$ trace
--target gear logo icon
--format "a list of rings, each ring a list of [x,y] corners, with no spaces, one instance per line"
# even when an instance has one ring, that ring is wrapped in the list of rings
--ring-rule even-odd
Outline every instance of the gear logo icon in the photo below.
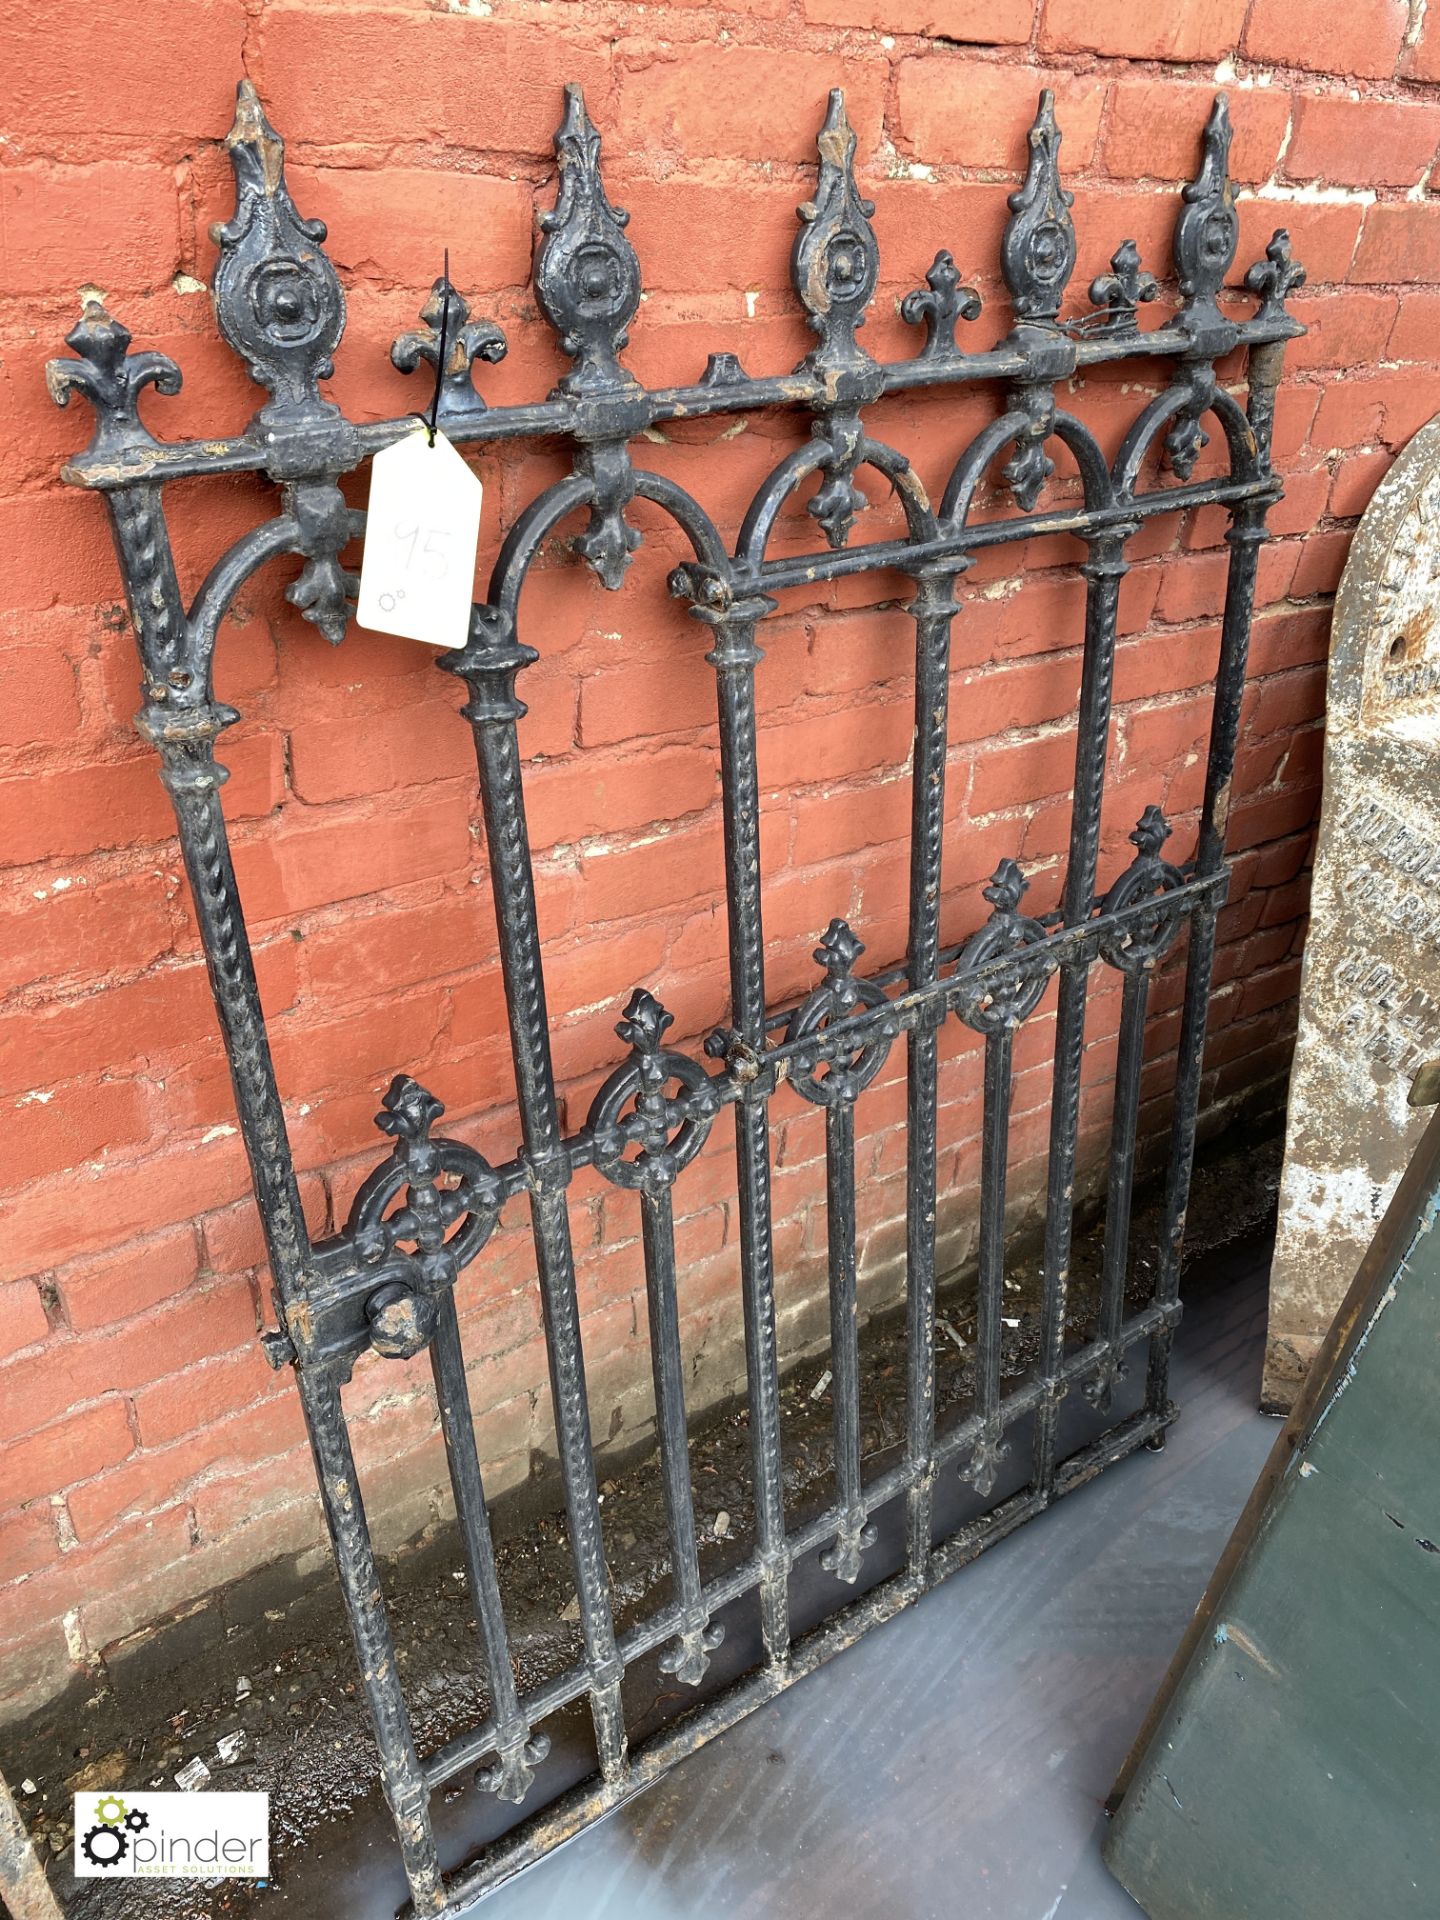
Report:
[[[124,1825],[130,1832],[137,1833],[145,1831],[150,1825],[149,1815],[142,1809],[137,1809],[125,1812]]]
[[[103,1868],[114,1867],[126,1858],[131,1847],[125,1833],[118,1824],[101,1824],[94,1825],[83,1837],[80,1844],[86,1859],[93,1865]]]
[[[115,1827],[127,1821],[128,1811],[125,1801],[116,1795],[103,1795],[96,1801],[95,1818],[103,1825]]]

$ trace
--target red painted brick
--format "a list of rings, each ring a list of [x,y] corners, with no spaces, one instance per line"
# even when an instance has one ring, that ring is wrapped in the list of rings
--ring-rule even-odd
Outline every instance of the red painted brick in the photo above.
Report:
[[[48,1502],[41,1501],[0,1522],[0,1581],[18,1581],[59,1558],[59,1544],[53,1512]]]
[[[1337,464],[1330,492],[1328,509],[1333,518],[1356,518],[1364,511],[1377,485],[1389,468],[1392,457],[1388,451],[1356,454],[1342,460]]]
[[[1356,375],[1325,388],[1311,434],[1312,444],[1323,451],[1353,448],[1378,440],[1395,451],[1429,418],[1440,404],[1440,372],[1411,369]]]
[[[138,1081],[99,1081],[91,1085],[73,1083],[51,1094],[31,1094],[5,1100],[9,1146],[0,1179],[9,1189],[105,1155],[111,1149],[137,1145],[149,1137],[151,1128],[145,1091]]]
[[[1030,37],[1037,0],[912,0],[901,18],[891,0],[802,0],[805,20],[824,25],[866,28],[889,34],[901,32],[983,45],[1024,44]]]
[[[0,1285],[0,1358],[5,1358],[46,1338],[48,1331],[48,1320],[38,1287],[34,1281],[26,1279]]]
[[[453,277],[475,312],[485,313],[494,289],[525,286],[529,277],[534,229],[532,192],[526,182],[461,171],[442,164],[436,168],[288,169],[296,204],[327,223],[326,252],[342,274],[360,274],[370,286],[400,287],[408,296],[428,287],[436,275],[433,234],[443,231],[467,236],[464,268],[457,259]],[[415,216],[419,207],[426,209],[423,222]]]
[[[0,747],[26,747],[68,740],[78,728],[80,718],[74,671],[69,661],[51,645],[6,645],[0,653]]]
[[[1403,77],[1432,81],[1440,79],[1440,21],[1427,10],[1422,22],[1420,33],[1414,45],[1406,49],[1402,58],[1400,70]]]
[[[134,32],[134,15],[124,0],[99,0],[87,9],[84,33],[74,33],[74,18],[62,0],[41,0],[0,20],[0,74],[4,75],[1,113],[7,125],[75,136],[99,148],[108,134],[141,136],[147,147],[168,132],[215,138],[225,130],[231,105],[225,76],[241,72],[245,12],[240,0],[157,0],[147,9],[144,34]],[[187,84],[178,86],[166,60],[156,58],[156,48],[183,48]],[[54,57],[63,43],[64,58]]]
[[[1440,283],[1440,206],[1408,202],[1400,203],[1377,203],[1368,209],[1350,277],[1363,284],[1416,281],[1428,284]]]
[[[303,1439],[305,1430],[298,1394],[274,1394],[239,1413],[209,1421],[198,1433],[165,1448],[135,1452],[123,1466],[70,1490],[67,1505],[77,1537],[85,1543],[125,1518],[157,1512],[179,1499],[200,1476],[215,1476],[286,1451]]]
[[[690,163],[704,156],[814,164],[816,136],[825,116],[830,88],[844,87],[848,115],[859,139],[857,162],[863,169],[880,139],[888,68],[882,60],[863,61],[826,54],[773,49],[758,63],[750,48],[732,45],[646,47],[632,50],[622,42],[615,116],[652,155],[672,154]]]
[[[216,1038],[216,1017],[204,965],[193,963],[156,969],[132,981],[106,987],[44,1007],[19,1007],[0,1015],[0,1091],[19,1093],[96,1071],[101,1064],[110,1072],[143,1062],[171,1060]],[[295,994],[296,956],[293,942],[282,940],[256,947],[256,962],[264,1004],[271,1014],[290,1006]]]
[[[1440,334],[1440,292],[1431,292],[1410,287],[1402,294],[1394,327],[1387,344],[1383,358],[1401,361],[1432,361],[1436,356],[1436,344]]]
[[[117,294],[154,289],[176,272],[179,241],[178,210],[174,180],[165,168],[137,166],[112,160],[83,166],[36,163],[9,166],[0,172],[0,281],[11,295],[63,293],[70,300],[84,284],[101,284],[120,309],[124,304]]]
[[[264,835],[237,845],[233,853],[241,894],[253,923],[301,913],[321,905],[381,893],[396,884],[438,874],[456,874],[467,870],[472,857],[467,808],[462,797],[423,800],[379,819],[337,809],[297,814],[286,810]]]
[[[1311,288],[1345,281],[1349,277],[1366,208],[1358,203],[1311,202],[1244,196],[1236,202],[1241,234],[1230,282],[1241,285],[1249,264],[1262,258],[1275,231],[1284,230],[1290,234],[1293,257],[1306,268],[1307,283]]]
[[[1319,594],[1333,592],[1338,585],[1351,540],[1349,529],[1312,535],[1305,543],[1294,576],[1291,590],[1293,598],[1304,599]]]
[[[73,1329],[81,1331],[124,1320],[178,1293],[192,1282],[197,1272],[197,1247],[194,1229],[186,1223],[147,1240],[64,1268],[57,1277],[66,1319]]]
[[[1385,78],[1394,73],[1408,19],[1406,0],[1352,0],[1339,10],[1320,0],[1254,0],[1245,29],[1243,52],[1252,59],[1347,76]]]
[[[1291,179],[1357,187],[1414,186],[1432,166],[1440,140],[1440,108],[1420,103],[1301,94],[1296,101],[1294,131],[1285,158],[1285,172]]]
[[[116,764],[31,772],[0,783],[0,817],[7,822],[0,861],[18,864],[168,838],[174,829],[173,813],[150,756]],[[283,760],[280,741],[273,736],[237,739],[220,753],[232,776],[223,791],[226,817],[238,819],[268,812],[278,803],[283,787]]]
[[[237,1136],[197,1142],[183,1138],[135,1161],[119,1161],[23,1187],[7,1198],[7,1252],[15,1270],[20,1274],[39,1273],[67,1260],[139,1237],[160,1227],[233,1201],[248,1183],[244,1155]]]
[[[1105,169],[1115,177],[1187,180],[1194,176],[1201,154],[1201,134],[1215,96],[1214,84],[1164,79],[1121,80],[1115,85],[1103,146]],[[1228,98],[1234,135],[1229,160],[1231,177],[1238,182],[1254,182],[1270,177],[1284,140],[1290,113],[1290,96],[1279,89],[1254,89],[1232,91]]]
[[[171,886],[152,873],[112,880],[83,873],[60,876],[64,884],[57,889],[53,880],[0,905],[0,983],[7,991],[43,980],[58,981],[143,968],[165,952],[172,944]]]
[[[1306,336],[1286,345],[1286,373],[1308,367],[1359,369],[1384,358],[1400,358],[1389,345],[1396,324],[1397,304],[1393,295],[1354,291],[1294,296],[1288,304],[1292,315],[1309,329]],[[1426,352],[1418,357],[1429,358],[1435,342],[1432,337]]]
[[[348,715],[336,721],[297,727],[291,737],[292,782],[297,796],[310,805],[448,779],[473,778],[475,764],[473,742],[454,714],[430,702],[374,716],[364,725],[363,750],[358,742],[356,720]]]
[[[1026,134],[1035,116],[1040,89],[1049,86],[1056,94],[1056,117],[1062,130],[1064,165],[1075,170],[1087,168],[1093,156],[1107,88],[1105,80],[931,52],[901,61],[896,71],[895,109],[902,148],[926,164],[951,163],[1023,173],[1027,151]]]
[[[113,1395],[72,1416],[64,1416],[10,1441],[0,1451],[0,1511],[27,1501],[42,1498],[115,1465],[127,1457],[134,1445],[122,1399]]]
[[[1249,0],[1187,0],[1185,5],[1147,8],[1135,5],[1133,0],[1045,0],[1039,36],[1040,47],[1052,51],[1112,54],[1132,59],[1199,60],[1219,58],[1236,47]]]
[[[552,135],[563,114],[562,80],[584,87],[594,116],[603,123],[608,70],[599,30],[570,20],[561,31],[548,31],[536,24],[390,7],[343,8],[321,3],[267,9],[249,65],[273,121],[295,140],[324,137],[344,143],[372,138],[376,128],[404,128],[406,140],[461,140],[468,147],[541,156],[550,161]]]
[[[655,821],[674,820],[707,806],[718,790],[716,753],[705,747],[681,747],[620,758],[598,752],[583,754],[570,761],[534,769],[526,783],[527,814],[532,845],[542,848],[587,838],[598,832],[622,833]]]

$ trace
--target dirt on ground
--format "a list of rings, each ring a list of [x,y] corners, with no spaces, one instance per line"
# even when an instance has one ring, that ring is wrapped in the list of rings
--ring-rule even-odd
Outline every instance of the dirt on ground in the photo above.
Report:
[[[72,1920],[205,1920],[248,1913],[262,1895],[247,1881],[75,1881],[69,1872],[71,1793],[91,1788],[172,1788],[176,1774],[203,1761],[209,1789],[261,1789],[270,1793],[272,1877],[283,1886],[287,1862],[313,1833],[371,1794],[379,1778],[376,1751],[333,1576],[296,1591],[256,1589],[255,1615],[199,1637],[184,1621],[158,1633],[142,1659],[66,1695],[4,1738],[6,1769],[26,1821]],[[489,1701],[454,1528],[401,1555],[385,1571],[399,1661],[422,1754],[488,1717]],[[581,1652],[574,1582],[558,1487],[498,1508],[495,1519],[501,1578],[519,1683],[527,1692],[575,1664]],[[1186,1272],[1234,1241],[1261,1233],[1273,1218],[1282,1144],[1277,1134],[1225,1137],[1198,1160],[1187,1227]],[[622,1628],[669,1597],[670,1552],[657,1463],[647,1456],[602,1472],[603,1515],[617,1620]],[[751,1550],[750,1442],[744,1405],[723,1410],[692,1437],[691,1458],[703,1576],[710,1580]],[[824,1355],[798,1365],[782,1383],[786,1517],[792,1526],[833,1499],[832,1407]],[[861,1333],[861,1439],[868,1476],[898,1457],[905,1420],[904,1314],[899,1309],[871,1319]],[[937,1340],[937,1425],[941,1431],[968,1411],[973,1387],[974,1271],[941,1283]],[[1040,1336],[1039,1248],[1021,1246],[1008,1261],[1004,1375],[1011,1386],[1035,1366]],[[1105,1223],[1099,1211],[1075,1236],[1069,1309],[1069,1339],[1094,1337]],[[1152,1297],[1162,1198],[1142,1192],[1133,1222],[1128,1306],[1136,1309]]]

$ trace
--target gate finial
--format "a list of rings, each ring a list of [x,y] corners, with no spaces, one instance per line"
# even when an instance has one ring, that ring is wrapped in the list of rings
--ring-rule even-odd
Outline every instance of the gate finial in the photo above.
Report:
[[[1220,318],[1215,301],[1235,256],[1239,227],[1227,165],[1232,133],[1226,94],[1219,93],[1204,130],[1201,165],[1194,179],[1182,189],[1182,210],[1177,221],[1173,249],[1179,287],[1186,303],[1179,322],[1193,328],[1196,321],[1213,322]]]
[[[847,115],[842,88],[830,91],[827,115],[817,140],[820,158],[816,195],[797,209],[802,228],[792,251],[791,278],[820,344],[807,359],[806,365],[821,372],[874,364],[855,338],[878,282],[878,246],[870,221],[875,204],[860,194],[853,169],[857,138]]]
[[[617,360],[639,305],[641,288],[638,258],[624,231],[630,215],[608,202],[600,169],[601,138],[586,110],[582,89],[572,83],[566,87],[566,112],[553,141],[559,164],[556,207],[540,215],[541,240],[535,267],[536,296],[546,317],[559,334],[563,351],[576,362],[559,384],[563,393],[587,396],[635,386],[634,378]]]
[[[1041,92],[1037,114],[1028,136],[1029,158],[1025,180],[1007,199],[1012,215],[1002,239],[1002,270],[1018,320],[1052,322],[1057,320],[1077,254],[1076,238],[1069,210],[1074,198],[1062,185],[1058,157],[1062,136],[1055,118],[1053,92],[1048,88]]]
[[[338,410],[319,395],[318,381],[333,374],[333,355],[343,335],[346,305],[338,277],[321,247],[327,231],[324,222],[299,216],[284,180],[284,142],[269,123],[253,84],[247,79],[238,84],[235,120],[224,142],[230,154],[237,190],[236,214],[229,222],[212,226],[211,237],[222,253],[214,278],[214,303],[219,328],[230,345],[245,359],[252,378],[273,395],[258,417],[273,423],[336,415]]]

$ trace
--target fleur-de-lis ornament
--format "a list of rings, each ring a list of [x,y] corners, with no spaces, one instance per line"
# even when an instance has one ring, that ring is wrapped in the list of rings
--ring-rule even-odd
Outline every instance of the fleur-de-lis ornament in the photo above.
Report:
[[[471,321],[468,304],[443,274],[436,279],[419,315],[423,326],[400,334],[391,345],[390,358],[399,371],[412,374],[422,362],[435,371],[439,365],[443,331],[445,366],[440,372],[435,421],[442,430],[458,416],[472,416],[485,410],[485,403],[474,385],[473,366],[478,359],[494,365],[504,358],[508,349],[503,330],[488,320]]]
[[[964,284],[950,251],[941,249],[926,274],[927,290],[915,290],[905,296],[900,307],[901,318],[908,324],[924,324],[928,334],[919,356],[923,359],[948,358],[957,352],[955,334],[959,320],[974,321],[982,311],[982,299],[976,290]]]

